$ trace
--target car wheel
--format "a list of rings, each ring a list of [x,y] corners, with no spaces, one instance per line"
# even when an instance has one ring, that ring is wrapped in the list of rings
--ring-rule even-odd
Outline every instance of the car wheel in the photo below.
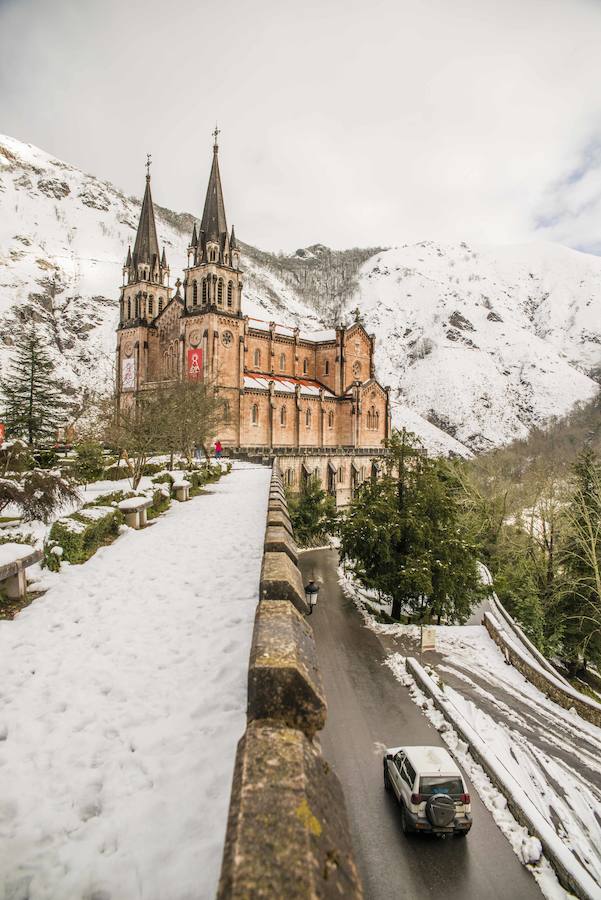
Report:
[[[392,789],[392,784],[390,778],[387,765],[384,768],[384,784],[385,790],[389,791],[389,793]]]
[[[404,834],[408,834],[411,831],[407,814],[404,804],[401,804],[401,829]]]
[[[466,838],[469,832],[469,829],[466,830],[459,830],[455,832],[455,836],[459,838]]]

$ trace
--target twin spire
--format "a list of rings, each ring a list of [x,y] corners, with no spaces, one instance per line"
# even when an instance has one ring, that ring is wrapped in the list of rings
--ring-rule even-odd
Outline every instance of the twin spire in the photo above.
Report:
[[[218,139],[219,131],[216,126],[214,133],[213,157],[201,223],[199,231],[194,223],[190,247],[190,251],[194,256],[194,264],[198,264],[202,259],[207,260],[207,243],[217,244],[219,263],[231,266],[231,251],[239,251],[233,226],[229,236],[218,161]],[[150,184],[150,170],[151,158],[148,154],[146,165],[147,169],[145,190],[133,253],[129,247],[125,267],[129,274],[129,281],[138,280],[140,266],[148,267],[151,273],[157,271],[162,276],[162,270],[167,268],[166,256],[164,246],[160,259],[155,219]]]

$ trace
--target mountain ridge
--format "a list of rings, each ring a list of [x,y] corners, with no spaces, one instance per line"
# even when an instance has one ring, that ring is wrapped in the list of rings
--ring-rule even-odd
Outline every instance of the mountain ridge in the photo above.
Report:
[[[391,386],[394,423],[416,430],[431,451],[467,456],[514,439],[596,395],[601,362],[601,259],[556,245],[532,244],[513,247],[474,247],[464,242],[447,246],[425,241],[418,244],[334,251],[318,243],[289,254],[274,254],[243,242],[244,311],[251,316],[317,330],[360,316],[368,331],[376,334],[376,370],[380,381]],[[60,373],[83,394],[111,380],[122,264],[137,227],[141,200],[32,146],[0,134],[0,364],[6,365],[20,324],[32,315],[49,338]],[[166,247],[172,282],[182,273],[194,216],[154,204],[160,241]]]

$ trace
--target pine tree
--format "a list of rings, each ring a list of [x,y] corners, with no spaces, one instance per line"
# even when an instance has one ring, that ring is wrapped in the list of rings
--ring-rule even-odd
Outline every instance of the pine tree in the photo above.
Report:
[[[317,539],[322,540],[335,531],[337,518],[336,505],[334,498],[325,492],[317,478],[310,478],[299,495],[289,495],[288,503],[291,520],[296,540],[300,546],[308,546]]]
[[[601,664],[601,463],[591,449],[587,448],[582,452],[573,468],[573,486],[571,499],[565,511],[566,527],[561,557],[561,564],[565,580],[561,608],[564,630],[562,644],[562,654],[569,669],[576,674],[588,659]]]
[[[16,347],[16,354],[8,373],[0,382],[0,392],[8,437],[26,439],[30,447],[47,440],[56,439],[57,429],[65,422],[67,405],[62,385],[54,374],[55,367],[48,351],[46,342],[32,323],[22,334]]]
[[[389,443],[390,454],[385,475],[381,479],[365,482],[352,502],[340,526],[342,557],[351,562],[354,573],[364,586],[375,589],[392,600],[392,618],[400,619],[402,613],[416,616],[419,620],[464,621],[482,592],[477,566],[476,550],[463,519],[459,497],[462,488],[451,467],[442,461],[427,459],[414,436],[404,431],[393,435]]]

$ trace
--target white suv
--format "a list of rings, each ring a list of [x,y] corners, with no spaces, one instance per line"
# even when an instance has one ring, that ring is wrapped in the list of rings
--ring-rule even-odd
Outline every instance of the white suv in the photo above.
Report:
[[[447,750],[441,747],[395,747],[386,750],[383,761],[384,769],[384,784],[386,789],[393,792],[401,805],[401,826],[404,832],[421,831],[442,834],[453,833],[459,836],[466,836],[472,825],[470,797],[466,790],[461,772]]]

